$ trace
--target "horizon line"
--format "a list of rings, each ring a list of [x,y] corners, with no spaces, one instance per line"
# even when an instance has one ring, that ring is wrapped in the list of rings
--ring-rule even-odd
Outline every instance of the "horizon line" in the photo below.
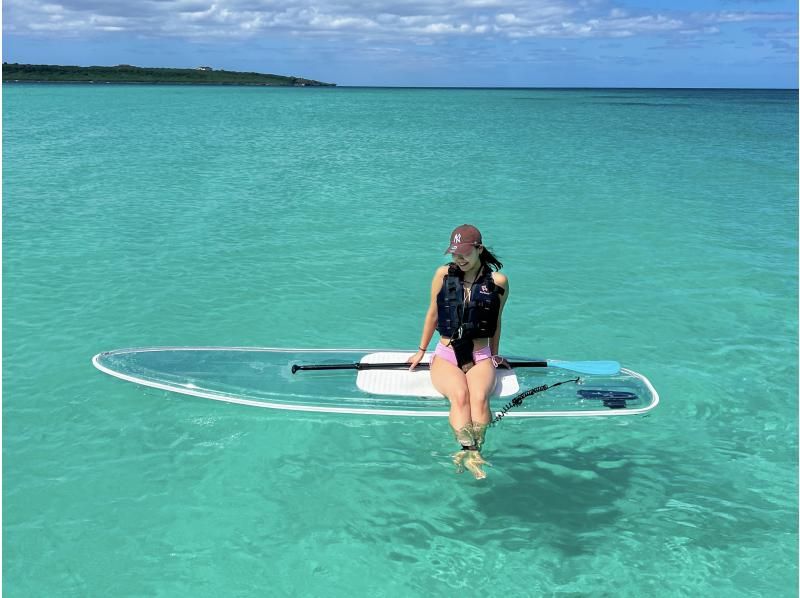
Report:
[[[358,84],[350,85],[334,83],[322,86],[306,86],[301,89],[371,89],[468,90],[644,90],[701,91],[799,91],[799,87],[742,87],[738,86],[722,87],[693,87],[681,86],[667,87],[645,86],[615,86],[603,85],[597,86],[573,85],[505,86],[478,85],[474,86],[454,85],[380,85]],[[210,87],[253,87],[274,89],[297,88],[293,86],[273,86],[227,83],[171,83],[120,81],[60,81],[7,79],[2,81],[3,84],[21,84],[88,85],[144,85],[185,87],[189,86]]]

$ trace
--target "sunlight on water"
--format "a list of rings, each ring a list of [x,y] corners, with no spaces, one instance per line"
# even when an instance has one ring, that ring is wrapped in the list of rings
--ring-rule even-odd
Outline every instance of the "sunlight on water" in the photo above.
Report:
[[[182,595],[424,596],[469,592],[483,595],[708,596],[797,595],[797,102],[796,91],[284,89],[4,85],[3,253],[4,283],[4,589],[9,596]],[[486,434],[487,480],[456,474],[451,457],[457,446],[444,419],[400,419],[279,412],[173,395],[112,379],[91,368],[92,355],[112,348],[165,345],[415,348],[432,278],[453,226],[473,221],[505,265],[512,287],[503,327],[502,352],[571,360],[615,360],[650,377],[663,401],[648,418],[521,421],[507,418]]]

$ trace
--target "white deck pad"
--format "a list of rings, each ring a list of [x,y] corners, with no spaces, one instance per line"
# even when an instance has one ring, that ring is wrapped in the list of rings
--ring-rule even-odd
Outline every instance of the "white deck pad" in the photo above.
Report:
[[[361,391],[376,395],[409,396],[439,398],[444,397],[432,385],[429,369],[413,371],[390,369],[383,370],[377,369],[359,370],[356,381],[357,386]],[[496,384],[493,395],[503,397],[519,394],[520,389],[516,374],[512,370],[501,368],[496,370]],[[384,363],[404,363],[414,354],[398,352],[377,352],[368,354],[361,359],[361,363],[379,364]],[[433,353],[425,353],[422,363],[429,363]]]

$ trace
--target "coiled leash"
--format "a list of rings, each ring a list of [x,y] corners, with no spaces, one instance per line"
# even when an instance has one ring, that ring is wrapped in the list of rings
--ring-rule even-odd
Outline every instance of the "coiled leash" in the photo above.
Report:
[[[545,384],[525,391],[516,396],[504,406],[500,412],[498,412],[489,425],[492,426],[496,425],[512,408],[520,406],[523,403],[524,399],[532,395],[546,391],[566,383],[574,383],[578,384],[581,382],[581,378],[576,378],[558,382],[550,385]]]

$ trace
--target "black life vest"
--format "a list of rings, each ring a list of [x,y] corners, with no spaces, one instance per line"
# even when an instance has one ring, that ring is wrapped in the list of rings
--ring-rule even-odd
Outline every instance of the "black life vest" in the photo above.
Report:
[[[437,296],[438,316],[437,330],[441,336],[448,338],[491,338],[495,334],[500,311],[501,295],[506,291],[492,280],[492,272],[488,269],[473,283],[469,300],[465,302],[464,291],[463,274],[457,266],[451,264],[443,281],[442,287]]]

